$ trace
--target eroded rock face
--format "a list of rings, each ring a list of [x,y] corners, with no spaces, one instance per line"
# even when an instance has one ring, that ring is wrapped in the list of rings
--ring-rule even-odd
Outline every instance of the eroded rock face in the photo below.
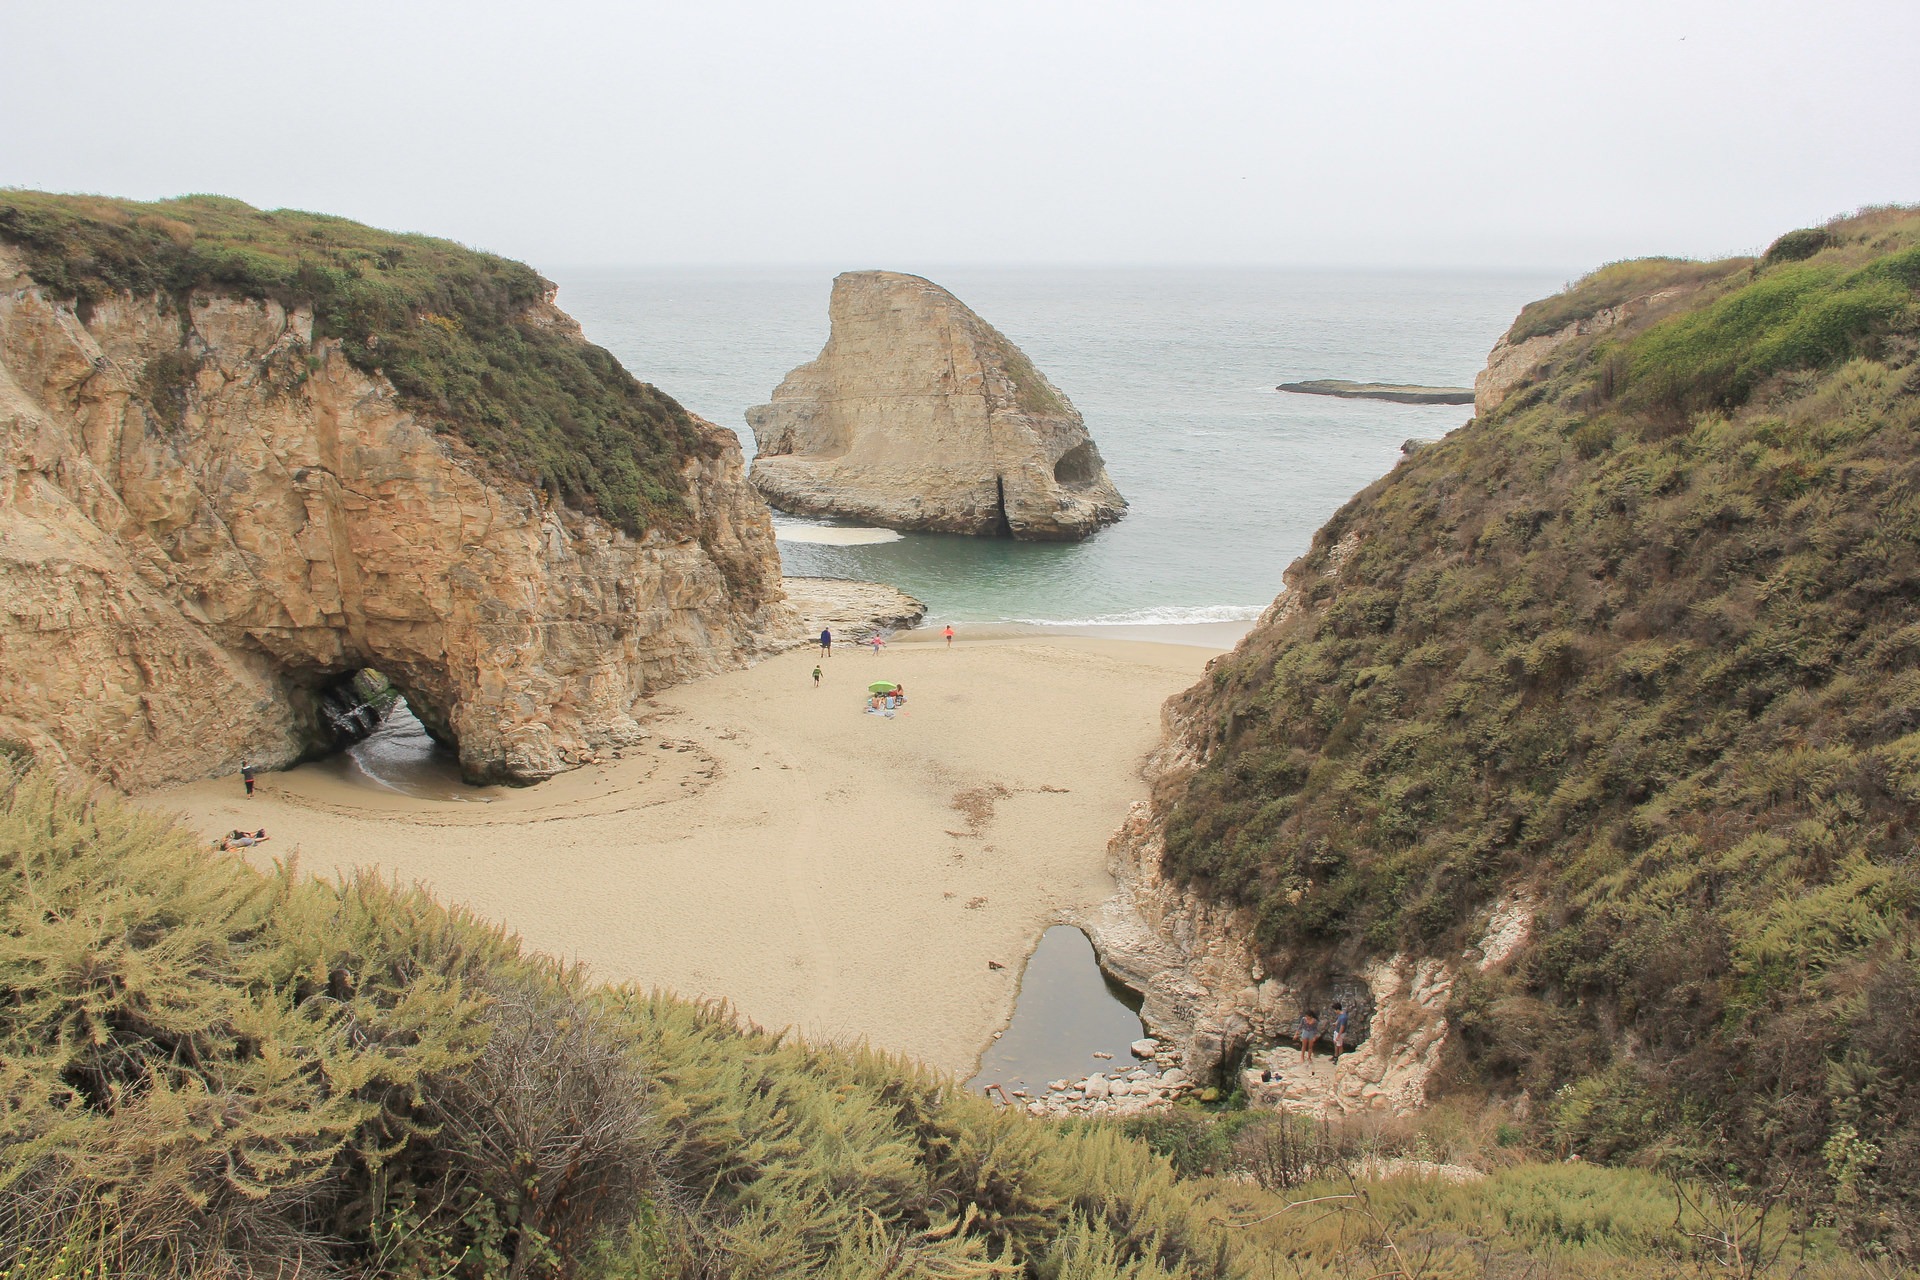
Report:
[[[397,683],[430,731],[455,743],[472,778],[532,782],[641,735],[630,708],[649,689],[734,665],[795,623],[783,602],[769,517],[746,482],[731,435],[707,423],[713,446],[686,462],[691,517],[684,529],[634,538],[484,470],[460,442],[401,408],[390,385],[357,372],[331,341],[313,341],[311,314],[262,302],[199,293],[181,316],[167,300],[120,297],[79,314],[38,287],[5,245],[0,248],[0,738],[27,745],[43,761],[139,791],[232,770],[243,757],[268,766],[292,763],[317,745],[316,690],[359,667],[375,667]],[[573,322],[549,307],[535,320],[571,328]]]
[[[830,301],[830,339],[817,359],[790,372],[770,402],[746,412],[758,446],[750,479],[773,505],[790,512],[850,517],[893,528],[1047,540],[1080,539],[1124,514],[1125,506],[1079,414],[1012,343],[944,289],[920,277],[890,272],[852,272],[836,277]]]

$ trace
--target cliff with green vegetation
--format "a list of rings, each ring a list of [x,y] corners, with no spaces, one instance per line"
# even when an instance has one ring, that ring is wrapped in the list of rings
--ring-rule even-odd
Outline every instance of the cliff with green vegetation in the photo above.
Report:
[[[12,1280],[290,1275],[411,1280],[879,1277],[1122,1280],[1287,1275],[1315,1278],[1501,1274],[1622,1278],[1771,1270],[1784,1245],[1795,1275],[1865,1280],[1876,1272],[1846,1262],[1826,1228],[1803,1231],[1712,1184],[1673,1182],[1646,1172],[1530,1162],[1504,1129],[1448,1114],[1421,1128],[1328,1130],[1271,1116],[1194,1109],[1130,1122],[1042,1122],[993,1106],[912,1064],[739,1027],[727,1009],[590,983],[578,971],[525,951],[502,931],[367,874],[324,884],[285,864],[265,874],[111,798],[80,800],[32,774],[0,785],[0,1274]]]
[[[527,267],[426,237],[392,235],[340,220],[197,196],[154,204],[0,191],[0,740],[56,769],[138,791],[255,765],[282,766],[336,745],[324,711],[331,694],[364,668],[383,673],[474,780],[536,781],[641,737],[632,704],[652,688],[734,665],[775,642],[788,625],[769,513],[747,484],[737,442],[631,376],[551,303],[552,287]]]
[[[1510,1103],[1535,1141],[1593,1158],[1733,1169],[1754,1190],[1820,1208],[1859,1245],[1912,1258],[1920,1247],[1920,877],[1920,260],[1920,211],[1884,208],[1782,238],[1760,261],[1621,263],[1522,313],[1505,346],[1553,333],[1562,339],[1470,424],[1414,455],[1339,511],[1287,575],[1288,590],[1253,635],[1169,710],[1181,767],[1165,769],[1150,822],[1165,858],[1154,870],[1194,899],[1232,912],[1261,968],[1300,989],[1396,955],[1448,966],[1444,1049],[1432,1087]]]
[[[689,457],[717,446],[673,399],[630,376],[606,350],[577,341],[577,330],[549,310],[556,287],[526,265],[429,236],[385,232],[336,217],[288,210],[261,211],[231,198],[197,195],[149,203],[0,189],[0,239],[19,246],[31,277],[54,296],[75,300],[83,322],[93,305],[123,295],[164,298],[184,314],[195,290],[312,310],[315,340],[335,339],[354,368],[390,381],[404,405],[457,437],[503,475],[544,488],[558,500],[636,534],[687,518],[682,464]],[[161,406],[179,403],[177,382],[191,353],[147,372]]]

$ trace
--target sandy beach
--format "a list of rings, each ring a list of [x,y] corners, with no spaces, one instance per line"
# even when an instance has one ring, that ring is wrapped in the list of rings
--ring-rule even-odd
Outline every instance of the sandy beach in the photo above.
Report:
[[[1161,702],[1195,680],[1229,634],[1176,644],[1143,628],[1139,639],[1014,635],[943,644],[933,629],[902,634],[879,655],[840,646],[823,662],[811,648],[661,693],[651,704],[646,743],[528,790],[485,789],[462,801],[430,801],[358,786],[313,766],[262,777],[259,796],[245,800],[237,777],[149,795],[141,803],[175,811],[208,839],[239,826],[269,830],[259,861],[298,855],[303,869],[323,875],[369,865],[510,925],[533,947],[586,963],[597,976],[730,1001],[749,1019],[826,1041],[868,1040],[965,1076],[1010,1012],[1022,963],[1049,922],[1111,893],[1104,848],[1131,801],[1145,797],[1137,768],[1157,737]],[[878,678],[902,682],[909,700],[892,719],[862,712],[864,689]]]

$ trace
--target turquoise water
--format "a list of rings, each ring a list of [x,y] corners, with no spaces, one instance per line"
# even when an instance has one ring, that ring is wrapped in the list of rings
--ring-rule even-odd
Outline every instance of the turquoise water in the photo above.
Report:
[[[1063,546],[925,534],[859,547],[782,542],[787,572],[888,581],[929,603],[931,621],[1160,622],[1250,618],[1279,592],[1284,569],[1339,506],[1394,465],[1404,440],[1437,437],[1468,420],[1469,407],[1385,404],[1278,393],[1278,382],[1321,377],[1467,386],[1520,306],[1560,287],[1561,280],[1535,274],[957,268],[927,272],[1015,341],[1082,412],[1131,513],[1084,543]],[[752,455],[744,408],[765,401],[788,369],[815,356],[826,339],[831,269],[813,271],[559,271],[560,303],[638,376],[741,435]]]

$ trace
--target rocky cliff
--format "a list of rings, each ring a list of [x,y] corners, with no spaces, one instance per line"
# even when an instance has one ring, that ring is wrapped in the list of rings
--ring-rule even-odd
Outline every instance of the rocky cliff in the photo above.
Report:
[[[1124,515],[1126,504],[1114,487],[1079,413],[1012,343],[944,289],[920,277],[888,272],[852,272],[837,276],[831,293],[829,339],[819,358],[792,371],[774,392],[772,401],[746,413],[758,445],[751,480],[775,507],[798,513],[845,516],[893,528],[1045,540],[1080,539]]]
[[[6,468],[0,492],[0,737],[51,763],[137,791],[231,770],[243,759],[287,765],[327,743],[320,697],[361,667],[385,673],[475,780],[537,781],[640,734],[629,708],[648,689],[736,664],[794,621],[782,600],[769,514],[745,481],[731,434],[689,418],[676,460],[660,467],[649,528],[611,523],[555,496],[564,486],[513,470],[497,426],[491,459],[425,406],[318,331],[313,307],[212,284],[151,292],[47,286],[21,243],[0,222],[0,436]],[[538,297],[514,303],[502,331],[586,356],[633,385],[563,314]],[[461,322],[437,313],[414,321],[450,333]],[[423,361],[409,367],[415,380],[437,373]]]

